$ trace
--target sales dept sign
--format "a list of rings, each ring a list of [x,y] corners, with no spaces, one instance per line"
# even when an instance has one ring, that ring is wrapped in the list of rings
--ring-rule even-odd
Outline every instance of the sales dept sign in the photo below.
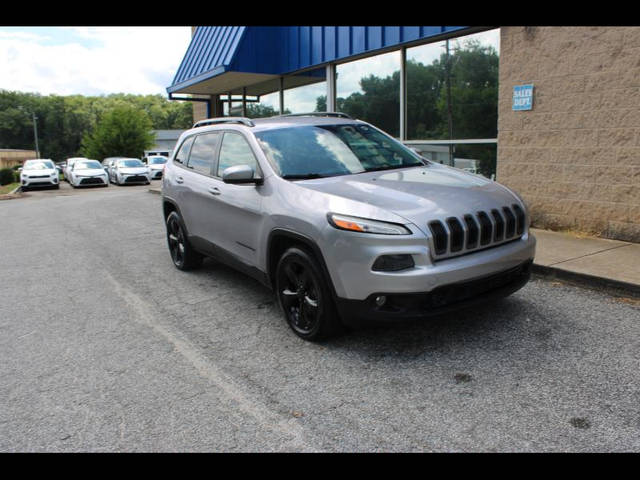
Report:
[[[516,111],[527,110],[531,110],[533,102],[533,83],[528,85],[524,85],[514,86],[513,97],[512,110]]]

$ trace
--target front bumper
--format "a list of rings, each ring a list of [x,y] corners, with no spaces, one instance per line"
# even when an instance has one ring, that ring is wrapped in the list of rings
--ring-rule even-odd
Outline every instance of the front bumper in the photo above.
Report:
[[[403,320],[420,319],[453,311],[473,306],[507,296],[522,288],[530,280],[532,258],[513,268],[500,272],[466,281],[441,286],[427,292],[400,294],[381,292],[374,293],[364,300],[350,300],[338,298],[336,302],[339,311],[344,322],[354,326],[362,325],[366,322],[385,322]],[[384,303],[380,306],[375,300],[384,298]]]
[[[527,229],[520,238],[493,247],[459,256],[434,261],[431,255],[428,240],[425,236],[417,232],[406,236],[361,234],[335,230],[327,230],[326,243],[320,245],[335,292],[337,297],[349,300],[365,300],[375,293],[382,292],[389,294],[404,294],[420,292],[429,292],[439,287],[488,276],[514,268],[535,257],[536,239]],[[412,256],[415,264],[413,268],[392,272],[372,271],[372,265],[380,255],[406,254]]]
[[[21,178],[21,186],[30,188],[33,187],[38,187],[55,186],[59,184],[59,179],[56,177],[47,176],[43,176],[40,178]]]
[[[120,182],[123,184],[143,184],[150,183],[150,178],[149,174],[120,174]]]
[[[95,176],[91,177],[77,177],[77,186],[94,186],[96,185],[101,186],[108,185],[108,177],[100,176]]]

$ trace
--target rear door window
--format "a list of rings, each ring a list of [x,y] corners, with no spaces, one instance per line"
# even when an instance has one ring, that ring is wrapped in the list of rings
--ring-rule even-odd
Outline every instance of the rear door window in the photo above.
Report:
[[[198,135],[196,138],[191,149],[187,166],[197,172],[208,175],[212,175],[212,171],[220,137],[220,133],[209,133]]]

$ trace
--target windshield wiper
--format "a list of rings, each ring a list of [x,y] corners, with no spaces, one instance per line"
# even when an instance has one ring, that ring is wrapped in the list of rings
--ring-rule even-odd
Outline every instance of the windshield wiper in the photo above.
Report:
[[[317,173],[309,173],[307,174],[290,174],[282,175],[282,177],[281,178],[290,180],[307,179],[312,179],[328,177],[333,175],[324,175]]]

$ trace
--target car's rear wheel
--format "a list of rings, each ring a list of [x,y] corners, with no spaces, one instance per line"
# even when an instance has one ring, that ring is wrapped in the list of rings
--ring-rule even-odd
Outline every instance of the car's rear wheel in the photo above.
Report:
[[[291,247],[281,257],[276,268],[276,288],[279,303],[284,313],[287,322],[293,331],[303,339],[311,341],[318,341],[326,339],[338,333],[343,329],[328,286],[320,267],[314,257],[301,248]]]
[[[194,250],[189,242],[180,215],[174,211],[168,215],[166,224],[167,230],[167,237],[169,249],[174,265],[181,270],[188,270],[196,268],[200,266],[204,257]]]

